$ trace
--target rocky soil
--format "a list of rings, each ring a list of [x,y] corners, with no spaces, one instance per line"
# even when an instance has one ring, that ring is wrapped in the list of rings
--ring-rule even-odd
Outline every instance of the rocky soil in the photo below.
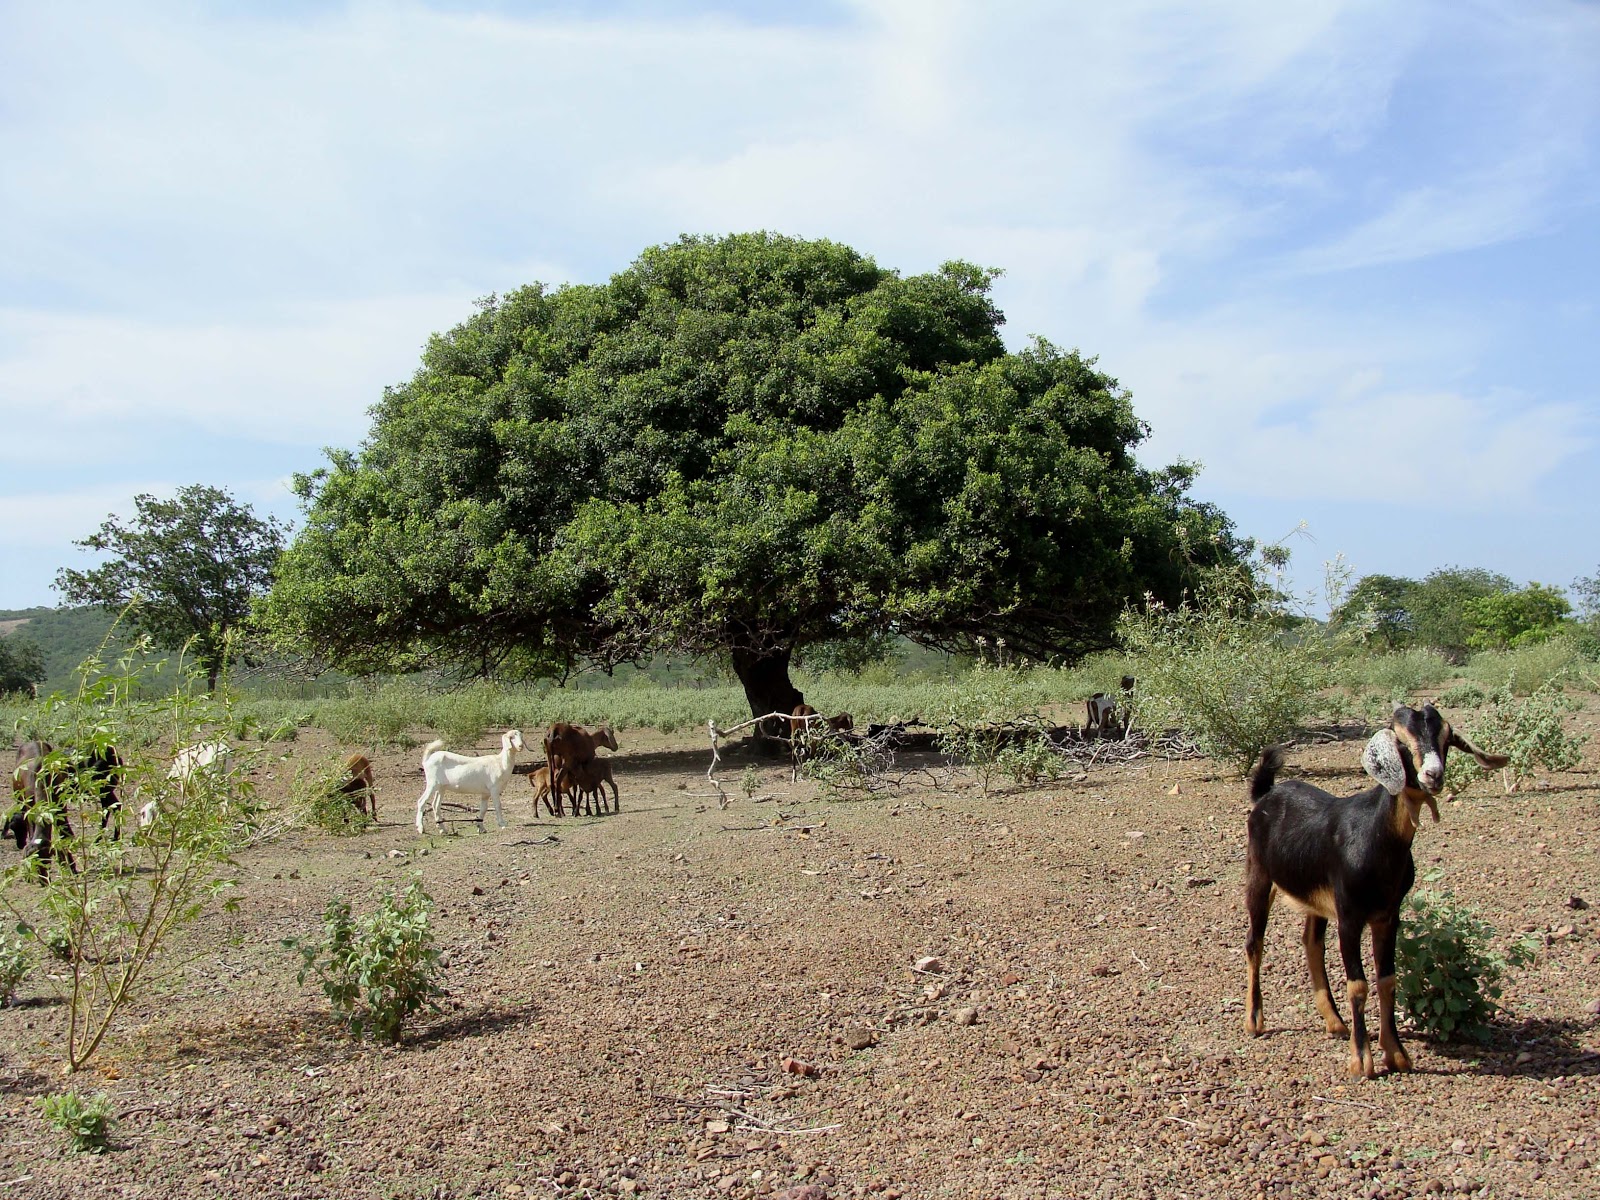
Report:
[[[524,779],[508,794],[508,828],[482,834],[456,809],[448,835],[418,837],[410,821],[421,782],[414,750],[377,758],[383,824],[355,839],[301,832],[241,856],[238,912],[209,914],[173,948],[182,969],[137,1003],[76,1088],[105,1091],[119,1113],[110,1154],[72,1157],[36,1114],[36,1097],[64,1087],[54,1040],[63,1012],[42,979],[27,982],[22,1004],[0,1012],[0,1197],[785,1197],[789,1200],[853,1197],[1600,1196],[1600,921],[1600,756],[1512,795],[1481,781],[1417,835],[1417,863],[1507,935],[1531,933],[1543,948],[1507,989],[1507,1013],[1486,1045],[1441,1045],[1413,1035],[1414,1074],[1354,1082],[1311,1006],[1296,919],[1276,913],[1263,972],[1269,1034],[1243,1034],[1243,785],[1210,762],[1143,760],[1048,786],[983,794],[968,777],[843,800],[788,782],[786,765],[733,757],[722,774],[737,798],[724,809],[708,791],[702,741],[624,730],[617,768],[623,811],[604,818],[536,817]],[[376,888],[419,876],[434,898],[449,998],[396,1048],[351,1041],[280,940],[315,933],[331,896],[367,907]],[[1359,787],[1359,741],[1299,747],[1294,767],[1332,790]],[[273,758],[257,774],[264,796],[282,798],[293,764]],[[276,754],[325,755],[331,745],[309,731]],[[736,786],[752,761],[761,776],[753,797]],[[1578,722],[1594,733],[1594,698]]]

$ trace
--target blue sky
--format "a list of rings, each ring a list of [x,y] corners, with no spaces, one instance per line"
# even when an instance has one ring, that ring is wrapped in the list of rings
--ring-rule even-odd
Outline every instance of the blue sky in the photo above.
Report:
[[[0,0],[0,527],[0,608],[52,602],[55,569],[90,561],[70,545],[141,493],[206,482],[293,520],[285,478],[320,465],[322,446],[357,446],[383,388],[410,375],[426,337],[468,316],[473,298],[528,283],[597,282],[677,234],[763,229],[840,240],[906,273],[958,257],[1005,270],[995,290],[1014,346],[1034,333],[1099,356],[1154,430],[1143,457],[1201,461],[1200,496],[1223,505],[1246,534],[1293,538],[1296,584],[1314,586],[1324,560],[1342,551],[1356,571],[1417,575],[1453,563],[1561,585],[1600,569],[1600,452],[1600,5],[1550,1],[979,3],[895,0],[779,5],[746,2],[34,4]]]

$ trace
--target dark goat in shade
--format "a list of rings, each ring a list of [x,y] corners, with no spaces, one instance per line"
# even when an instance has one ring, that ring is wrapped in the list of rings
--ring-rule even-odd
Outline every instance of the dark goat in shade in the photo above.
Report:
[[[618,745],[613,729],[609,726],[591,730],[565,722],[554,723],[544,738],[544,748],[551,777],[551,793],[549,798],[554,800],[553,815],[563,815],[562,793],[570,786],[570,768],[593,761],[597,748],[603,747],[616,752]],[[573,793],[574,808],[577,802],[577,792],[574,786]]]
[[[67,847],[56,840],[74,834],[65,809],[69,802],[84,804],[91,799],[100,806],[102,831],[110,823],[114,810],[121,807],[117,789],[121,779],[122,763],[114,746],[95,746],[80,754],[55,752],[49,743],[33,740],[22,744],[12,778],[12,804],[3,828],[26,857],[36,857],[47,866],[52,859],[62,859],[75,872],[76,863]],[[121,832],[113,827],[113,839]]]
[[[1246,1030],[1254,1036],[1265,1031],[1259,978],[1264,934],[1272,899],[1280,894],[1305,915],[1302,938],[1317,1008],[1330,1035],[1350,1038],[1350,1075],[1373,1077],[1377,1070],[1363,1015],[1369,991],[1362,960],[1362,930],[1372,928],[1380,1016],[1379,1039],[1389,1071],[1410,1071],[1412,1062],[1399,1039],[1394,1021],[1395,955],[1401,905],[1415,878],[1412,842],[1423,805],[1439,818],[1434,798],[1443,785],[1446,757],[1452,746],[1472,755],[1485,767],[1501,767],[1508,760],[1479,750],[1454,730],[1431,703],[1419,710],[1397,706],[1388,726],[1373,736],[1362,755],[1362,766],[1378,783],[1347,798],[1335,796],[1300,780],[1276,781],[1283,759],[1282,748],[1269,748],[1250,774],[1245,899],[1248,916]],[[1329,920],[1336,920],[1352,1018],[1347,1027],[1332,998],[1325,969],[1325,935]]]

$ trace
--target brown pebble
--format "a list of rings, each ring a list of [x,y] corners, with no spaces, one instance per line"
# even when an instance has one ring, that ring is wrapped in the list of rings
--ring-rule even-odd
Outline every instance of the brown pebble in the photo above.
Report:
[[[850,1050],[859,1051],[870,1047],[876,1042],[876,1035],[872,1030],[862,1027],[853,1027],[846,1030],[844,1034],[844,1043]]]

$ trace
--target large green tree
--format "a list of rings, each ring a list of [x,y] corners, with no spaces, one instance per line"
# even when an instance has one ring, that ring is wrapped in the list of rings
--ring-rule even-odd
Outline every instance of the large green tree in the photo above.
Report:
[[[22,634],[14,633],[7,636],[0,636],[0,694],[15,692],[31,692],[35,686],[45,680],[46,672],[43,653],[37,645]]]
[[[1187,497],[1191,468],[1143,469],[1131,453],[1147,433],[1122,389],[1088,360],[1042,341],[1008,355],[988,289],[995,273],[960,263],[906,278],[837,243],[753,234],[656,246],[603,286],[531,287],[485,302],[467,322],[431,341],[415,376],[385,393],[360,452],[332,451],[330,467],[300,480],[307,524],[287,553],[263,615],[282,646],[350,670],[382,670],[436,663],[475,673],[551,675],[665,651],[727,656],[755,712],[787,711],[800,699],[788,672],[797,650],[859,647],[898,632],[929,646],[961,648],[982,634],[1033,657],[1072,656],[1109,645],[1122,604],[1147,592],[1175,601],[1197,567],[1239,552],[1224,515]]]
[[[119,608],[136,600],[129,617],[134,627],[151,635],[157,645],[173,650],[189,645],[213,692],[227,651],[227,636],[249,618],[255,599],[266,591],[288,530],[273,517],[262,520],[223,489],[194,484],[180,489],[171,501],[144,494],[134,497],[135,517],[126,525],[113,514],[95,532],[75,545],[111,556],[104,564],[86,571],[61,568],[55,586],[70,602]]]

